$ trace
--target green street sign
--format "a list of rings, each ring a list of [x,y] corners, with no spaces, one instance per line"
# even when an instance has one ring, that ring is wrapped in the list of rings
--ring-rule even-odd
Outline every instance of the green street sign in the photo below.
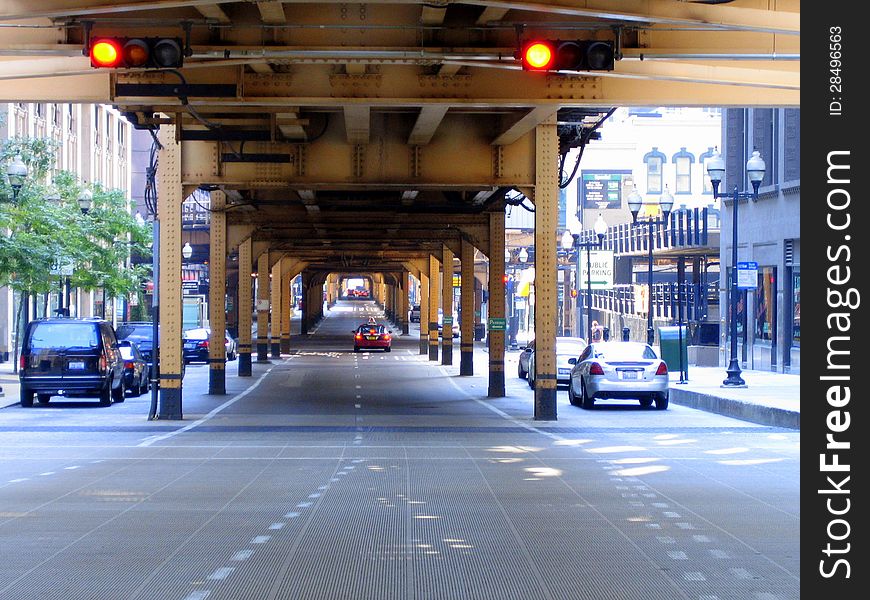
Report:
[[[453,323],[453,317],[451,316],[444,316],[442,319],[442,324],[445,325],[452,325]]]
[[[488,331],[506,331],[506,318],[489,318],[488,323]]]

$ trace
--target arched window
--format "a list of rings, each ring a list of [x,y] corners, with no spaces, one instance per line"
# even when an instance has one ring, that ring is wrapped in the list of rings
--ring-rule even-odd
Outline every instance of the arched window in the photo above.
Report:
[[[657,147],[653,147],[651,151],[644,156],[643,160],[647,167],[647,194],[661,194],[663,190],[663,166],[667,156],[658,151]]]
[[[691,179],[692,165],[695,161],[694,155],[686,151],[686,147],[681,147],[681,150],[673,155],[672,161],[675,165],[676,178],[675,183],[675,194],[691,194],[691,190],[692,184]]]
[[[703,153],[699,156],[699,160],[702,170],[703,175],[702,178],[703,185],[702,186],[702,193],[712,195],[712,184],[706,170],[705,161],[713,156],[714,152],[714,148],[708,147],[707,151]]]

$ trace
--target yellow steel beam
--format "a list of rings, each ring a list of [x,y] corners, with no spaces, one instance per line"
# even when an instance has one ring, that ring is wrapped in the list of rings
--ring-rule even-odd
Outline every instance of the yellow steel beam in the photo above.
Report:
[[[225,204],[225,194],[220,191],[215,191],[210,194],[212,212],[210,216],[209,237],[209,324],[211,331],[209,342],[209,394],[226,394],[226,351],[224,338],[226,327],[226,262],[227,258],[226,243],[227,234],[226,225],[226,213],[222,210]]]
[[[239,332],[239,352],[238,377],[252,376],[252,297],[253,291],[252,276],[252,241],[249,236],[239,244],[238,277],[238,288],[237,292],[238,302]]]
[[[441,346],[442,360],[441,365],[452,365],[453,361],[453,284],[454,262],[454,253],[446,244],[442,251],[442,282],[441,286],[442,296],[442,342]]]
[[[489,350],[489,374],[488,397],[503,397],[505,393],[505,373],[504,364],[505,342],[505,330],[494,323],[493,319],[505,323],[505,289],[503,278],[505,272],[504,259],[504,243],[505,215],[502,211],[489,213],[490,222],[489,227],[490,251],[488,288],[489,292],[488,309],[489,324],[487,334]]]

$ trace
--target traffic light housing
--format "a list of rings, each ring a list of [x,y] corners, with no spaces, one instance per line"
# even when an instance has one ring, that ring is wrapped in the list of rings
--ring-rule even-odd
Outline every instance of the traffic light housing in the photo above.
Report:
[[[147,37],[134,38],[128,37],[93,37],[89,43],[89,54],[92,68],[179,68],[183,65],[184,53],[182,42],[180,38],[169,38]]]
[[[524,43],[521,47],[519,55],[523,70],[534,71],[613,71],[615,58],[615,46],[613,41],[589,40],[531,40]]]

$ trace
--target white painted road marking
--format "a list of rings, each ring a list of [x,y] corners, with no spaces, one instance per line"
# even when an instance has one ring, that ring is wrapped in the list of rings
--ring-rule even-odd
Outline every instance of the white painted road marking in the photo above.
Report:
[[[246,549],[240,551],[233,555],[231,559],[233,561],[242,561],[246,560],[252,556],[254,551],[250,549]]]
[[[255,544],[262,544],[268,542],[271,538],[271,536],[265,535],[263,536],[257,536],[252,539],[250,543]]]
[[[227,578],[231,574],[235,567],[223,567],[214,571],[207,579],[212,580],[222,580]]]

